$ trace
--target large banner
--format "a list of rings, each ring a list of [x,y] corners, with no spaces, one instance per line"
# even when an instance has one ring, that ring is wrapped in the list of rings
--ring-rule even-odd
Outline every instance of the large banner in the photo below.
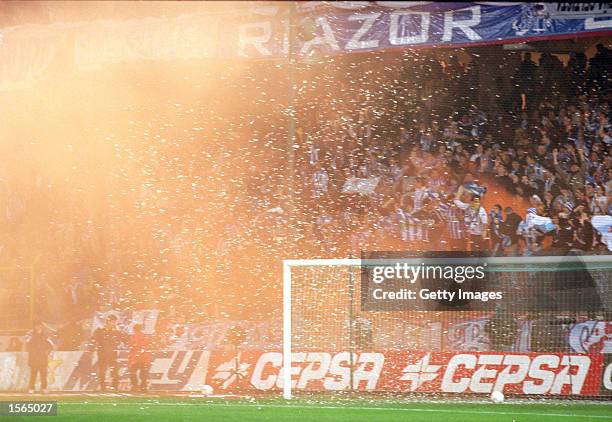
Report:
[[[200,391],[205,382],[210,352],[190,350],[192,351],[155,351],[150,371],[150,381],[149,388],[153,391]],[[49,360],[48,371],[48,390],[53,391],[92,391],[100,388],[96,375],[97,370],[95,353],[91,352],[76,351],[74,352],[52,352]],[[1,352],[0,357],[0,391],[26,391],[28,387],[29,373],[29,368],[27,364],[27,352]],[[126,391],[130,390],[129,381],[129,374],[127,368],[127,352],[121,352],[118,361],[120,368],[120,389]]]
[[[352,375],[354,389],[363,391],[413,392],[469,394],[490,394],[494,389],[509,394],[534,395],[599,395],[604,354],[584,355],[521,353],[478,353],[370,352],[354,353],[352,359],[354,367]],[[282,353],[277,352],[243,354],[238,362],[233,355],[214,354],[209,361],[208,382],[218,391],[253,388],[266,391],[281,389],[283,384],[282,369]],[[350,362],[351,358],[349,352],[299,352],[293,354],[292,385],[296,390],[339,391],[349,389],[351,380]]]
[[[532,395],[612,395],[610,375],[612,363],[608,360],[604,368],[604,354],[513,353],[477,352],[455,353],[443,352],[375,351],[353,353],[352,357],[348,351],[312,351],[292,353],[292,386],[297,390],[326,391],[340,391],[349,389],[352,381],[354,389],[362,391],[415,392],[465,394],[489,394],[496,389],[509,394]],[[201,391],[203,385],[211,385],[217,394],[222,394],[258,390],[278,393],[283,385],[282,370],[283,354],[276,351],[252,351],[237,353],[233,351],[193,351],[155,351],[151,369],[150,386],[151,391]],[[49,361],[49,391],[92,391],[98,388],[95,353],[87,352],[54,352]],[[0,353],[0,391],[26,391],[29,373],[26,353]],[[121,381],[120,388],[125,391],[129,390],[126,356],[122,353],[119,360]]]
[[[224,13],[208,13],[204,3],[201,12],[169,18],[153,18],[14,26],[0,29],[0,89],[16,88],[57,70],[97,68],[104,64],[148,60],[180,60],[234,58],[286,58],[289,51],[288,35],[290,3],[261,3]],[[551,7],[543,8],[540,3],[453,2],[449,3],[424,2],[300,2],[293,18],[298,27],[294,50],[299,56],[308,57],[317,51],[323,54],[340,54],[384,49],[440,46],[455,47],[601,35],[610,34],[612,23],[607,8],[580,9],[580,13],[564,13],[564,7],[554,8],[559,13],[550,13]]]
[[[375,6],[362,2],[352,2],[362,4],[348,9],[337,7],[325,9],[317,9],[312,13],[317,37],[303,43],[298,51],[302,54],[308,54],[313,47],[322,47],[327,54],[401,47],[482,45],[509,42],[522,42],[537,38],[560,38],[585,34],[590,32],[609,31],[612,27],[612,18],[608,15],[601,15],[595,12],[578,16],[566,16],[552,15],[535,3],[512,3],[472,2],[443,3],[431,2],[380,2]]]

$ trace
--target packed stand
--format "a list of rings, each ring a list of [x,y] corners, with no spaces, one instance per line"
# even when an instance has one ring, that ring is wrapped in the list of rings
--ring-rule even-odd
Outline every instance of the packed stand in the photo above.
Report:
[[[6,143],[1,151],[17,158],[0,168],[3,210],[0,257],[7,268],[15,269],[16,286],[0,294],[2,302],[17,303],[33,267],[36,274],[33,285],[36,317],[78,333],[92,330],[80,323],[97,310],[159,309],[161,326],[232,319],[270,319],[279,309],[282,258],[348,257],[364,250],[480,250],[496,255],[562,254],[572,249],[596,254],[610,250],[612,174],[610,108],[610,51],[599,46],[595,55],[573,54],[565,64],[554,55],[542,54],[537,62],[526,54],[509,53],[492,59],[477,50],[420,51],[335,57],[297,65],[295,144],[288,141],[289,91],[286,65],[272,62],[210,64],[215,69],[204,72],[199,64],[174,68],[147,64],[131,73],[117,69],[71,78],[76,90],[38,87],[36,92],[24,94],[24,105],[62,94],[72,109],[54,110],[51,101],[32,106],[40,125],[25,125],[27,118],[6,107],[12,136],[22,144]],[[98,90],[122,80],[113,103]],[[289,179],[294,172],[293,196]],[[286,159],[293,149],[294,163]]]
[[[565,66],[555,55],[543,53],[537,65],[528,52],[514,68],[502,60],[498,74],[510,75],[511,89],[498,89],[478,84],[477,72],[495,70],[479,66],[476,56],[466,69],[452,55],[446,63],[415,55],[409,80],[394,80],[394,72],[380,73],[369,79],[357,90],[343,88],[318,98],[322,90],[313,89],[311,104],[325,104],[319,114],[330,113],[331,118],[314,120],[301,136],[307,147],[300,164],[302,196],[301,216],[309,216],[312,223],[312,246],[318,246],[322,254],[336,256],[357,255],[364,250],[474,250],[499,255],[565,254],[572,250],[587,253],[604,253],[612,247],[609,231],[612,218],[612,159],[609,155],[612,132],[610,121],[610,51],[599,44],[587,67],[585,56],[573,55]],[[494,94],[496,107],[485,110],[486,96]],[[384,80],[386,74],[391,74],[389,82]]]

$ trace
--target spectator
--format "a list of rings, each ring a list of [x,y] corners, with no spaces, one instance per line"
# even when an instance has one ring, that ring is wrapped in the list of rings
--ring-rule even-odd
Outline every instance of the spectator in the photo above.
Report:
[[[575,235],[575,231],[569,220],[569,214],[562,212],[558,214],[555,224],[555,232],[552,245],[556,253],[560,255],[567,255],[574,245]]]
[[[558,150],[554,149],[553,152],[553,161],[555,169],[564,183],[568,185],[570,189],[574,192],[583,186],[585,181],[584,176],[587,170],[583,150],[579,148],[578,152],[580,164],[574,161],[571,162],[569,172],[564,169],[558,162]]]
[[[507,256],[514,256],[518,255],[519,240],[518,229],[522,219],[515,213],[511,207],[506,207],[504,211],[506,216],[501,225],[501,230],[503,250]]]
[[[575,222],[574,243],[573,245],[574,249],[580,250],[586,252],[592,251],[595,245],[595,231],[590,221],[591,217],[584,207],[579,207],[573,211],[576,216]]]
[[[502,227],[503,223],[502,207],[498,204],[494,205],[489,213],[490,228],[489,228],[491,243],[491,248],[490,248],[492,256],[497,256],[498,252],[503,249],[502,241],[503,241]]]
[[[138,391],[143,393],[147,391],[148,375],[151,362],[151,357],[150,344],[148,338],[142,331],[142,324],[136,324],[133,328],[133,333],[129,340],[129,355],[128,362],[130,377],[132,391]]]
[[[486,249],[484,238],[488,221],[487,213],[480,204],[480,196],[472,194],[472,198],[470,203],[465,203],[459,199],[460,196],[463,191],[459,189],[457,196],[454,201],[454,204],[460,209],[464,211],[464,222],[467,229],[468,236],[468,246],[470,251],[485,251]]]
[[[94,333],[92,338],[97,355],[98,361],[98,377],[100,385],[100,389],[103,393],[107,390],[106,381],[106,373],[110,369],[113,390],[118,391],[119,387],[119,378],[117,357],[120,344],[126,342],[125,335],[117,329],[117,317],[113,315],[109,315],[106,320],[105,326],[97,329]]]
[[[27,337],[28,364],[30,368],[29,393],[34,393],[36,381],[39,376],[40,379],[40,387],[43,394],[47,394],[47,375],[49,355],[53,348],[53,344],[50,339],[42,322],[36,321],[33,328]]]
[[[531,59],[531,54],[528,52],[524,53],[524,57],[517,72],[517,76],[519,91],[521,102],[521,109],[531,109],[531,106],[534,100],[531,95],[532,92],[535,87],[537,66]]]

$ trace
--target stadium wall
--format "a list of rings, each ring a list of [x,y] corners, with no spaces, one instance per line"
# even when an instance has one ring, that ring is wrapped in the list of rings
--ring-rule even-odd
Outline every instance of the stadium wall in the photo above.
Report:
[[[444,352],[370,351],[353,353],[355,365],[352,375],[349,366],[350,356],[348,351],[293,352],[292,381],[294,391],[344,391],[349,389],[352,377],[354,390],[365,392],[466,394],[489,394],[494,390],[501,390],[510,395],[573,397],[593,396],[612,397],[612,354],[597,353],[585,354],[479,352]],[[282,353],[275,351],[249,351],[237,354],[231,351],[191,351],[156,351],[151,369],[150,388],[151,392],[198,392],[206,384],[211,385],[217,393],[258,392],[280,393],[282,385]],[[49,391],[92,391],[98,389],[94,352],[53,352],[49,360]],[[2,352],[0,356],[0,391],[26,391],[29,373],[26,352]],[[121,353],[120,362],[121,390],[129,390],[126,353]]]

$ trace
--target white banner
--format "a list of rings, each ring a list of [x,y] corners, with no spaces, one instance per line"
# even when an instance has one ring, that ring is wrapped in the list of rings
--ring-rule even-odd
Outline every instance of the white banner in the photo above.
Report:
[[[154,352],[149,377],[150,383],[148,388],[152,391],[200,391],[205,383],[209,357],[209,352],[191,350],[193,351],[160,351]],[[96,362],[95,353],[91,352],[75,351],[77,352],[52,352],[49,358],[48,367],[48,391],[92,391],[98,389]],[[26,391],[28,386],[30,370],[27,364],[27,352],[0,352],[0,391]],[[120,389],[126,391],[130,389],[127,367],[127,353],[121,352],[119,360]]]
[[[346,193],[358,193],[364,195],[371,195],[375,190],[380,180],[380,177],[360,178],[352,177],[346,181],[341,192]]]

